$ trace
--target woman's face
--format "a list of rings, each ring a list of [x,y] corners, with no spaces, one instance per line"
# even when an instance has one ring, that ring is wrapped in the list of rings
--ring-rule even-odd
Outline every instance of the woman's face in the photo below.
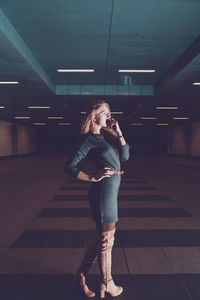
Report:
[[[97,113],[95,117],[96,121],[96,123],[98,126],[105,127],[107,126],[106,121],[108,119],[110,119],[110,111],[107,105],[106,104],[102,104],[100,108],[99,107],[99,112]]]

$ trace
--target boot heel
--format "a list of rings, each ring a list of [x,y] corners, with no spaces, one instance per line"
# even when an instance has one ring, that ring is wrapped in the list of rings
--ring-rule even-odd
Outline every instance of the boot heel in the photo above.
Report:
[[[105,290],[100,290],[100,298],[103,299],[105,298]]]

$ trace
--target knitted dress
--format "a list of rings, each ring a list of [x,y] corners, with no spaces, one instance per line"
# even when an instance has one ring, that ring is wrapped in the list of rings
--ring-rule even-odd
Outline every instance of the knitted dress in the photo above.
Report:
[[[108,167],[115,170],[120,170],[120,160],[125,161],[129,159],[129,149],[127,144],[120,146],[119,155],[116,148],[107,142],[101,134],[94,134],[90,132],[84,136],[82,141],[77,149],[67,162],[65,166],[65,172],[73,177],[77,178],[79,171],[78,166],[79,162],[87,156],[99,170],[105,167]],[[118,222],[118,200],[117,202],[119,188],[121,179],[121,175],[114,174],[110,177],[105,177],[101,180],[97,182],[92,182],[89,189],[88,194],[88,199],[90,204],[91,210],[92,219],[97,222],[106,223]]]

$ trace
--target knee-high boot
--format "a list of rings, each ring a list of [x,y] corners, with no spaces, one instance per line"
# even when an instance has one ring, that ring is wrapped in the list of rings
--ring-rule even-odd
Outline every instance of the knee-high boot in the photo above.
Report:
[[[112,297],[113,297],[117,296],[121,294],[123,290],[123,288],[114,284],[111,273],[112,252],[112,248],[114,243],[114,239],[115,229],[111,231],[99,232],[98,238],[97,249],[97,259],[101,275],[100,294],[100,298],[105,298],[105,292],[109,293]]]
[[[93,263],[95,262],[97,255],[97,235],[95,234],[93,238],[88,245],[83,258],[81,264],[74,277],[75,286],[79,288],[85,296],[86,296],[90,298],[95,297],[95,293],[89,289],[85,281],[86,281],[86,278],[85,277]]]

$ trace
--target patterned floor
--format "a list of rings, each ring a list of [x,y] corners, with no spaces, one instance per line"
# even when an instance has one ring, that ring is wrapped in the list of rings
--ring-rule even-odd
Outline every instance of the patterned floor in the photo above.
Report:
[[[200,241],[199,192],[198,185],[200,174],[199,169],[193,165],[184,164],[183,159],[180,164],[176,161],[169,158],[139,157],[123,164],[122,169],[126,171],[123,176],[119,194],[119,220],[113,252],[113,276],[116,282],[124,286],[124,293],[118,298],[130,300],[200,300]],[[23,193],[12,189],[12,182],[2,191],[1,209],[1,221],[2,245],[0,249],[0,278],[2,299],[41,299],[45,300],[58,299],[71,299],[78,300],[83,298],[80,294],[72,289],[72,275],[78,266],[86,246],[94,231],[94,224],[90,217],[90,211],[87,198],[88,183],[64,177],[59,177],[66,158],[58,157],[53,162],[54,177],[48,174],[48,167],[51,157],[20,159],[25,167],[28,162],[32,168],[20,170],[22,178],[20,182],[25,185]],[[94,263],[88,276],[88,280],[93,288],[97,289],[99,278],[98,266]],[[12,165],[9,161],[0,161],[0,165],[8,170],[7,175],[11,179]],[[13,226],[6,229],[6,209]],[[33,176],[27,180],[27,175],[32,171]],[[42,172],[36,177],[40,165]],[[88,167],[86,162],[82,164],[83,169]],[[90,165],[88,172],[94,171]],[[21,202],[15,204],[19,196]]]

